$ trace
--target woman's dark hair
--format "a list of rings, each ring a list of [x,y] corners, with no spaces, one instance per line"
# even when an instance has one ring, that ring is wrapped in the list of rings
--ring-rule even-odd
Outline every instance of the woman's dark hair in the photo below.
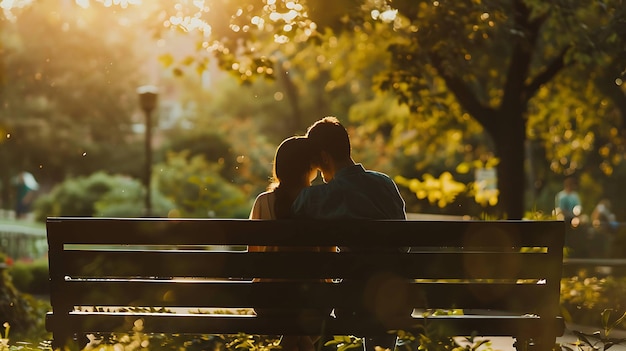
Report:
[[[308,178],[312,168],[312,150],[310,142],[306,137],[295,136],[284,140],[278,147],[274,159],[272,183],[269,189],[274,191],[276,197],[274,211],[278,220],[291,217],[291,206],[300,190],[308,185]]]

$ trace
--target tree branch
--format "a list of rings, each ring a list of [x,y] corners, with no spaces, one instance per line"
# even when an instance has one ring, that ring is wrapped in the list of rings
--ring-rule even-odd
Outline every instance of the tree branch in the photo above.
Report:
[[[565,67],[565,62],[564,58],[566,53],[569,48],[569,46],[563,49],[558,56],[553,59],[545,68],[543,71],[536,76],[534,78],[531,82],[524,87],[524,92],[523,97],[524,101],[528,101],[537,91],[542,85],[548,82],[560,71]]]
[[[454,95],[461,106],[479,123],[489,132],[494,131],[494,122],[492,116],[495,111],[491,108],[481,103],[477,97],[463,80],[458,76],[449,73],[445,66],[443,58],[436,53],[432,52],[429,54],[430,60],[433,65],[445,82],[447,87]]]

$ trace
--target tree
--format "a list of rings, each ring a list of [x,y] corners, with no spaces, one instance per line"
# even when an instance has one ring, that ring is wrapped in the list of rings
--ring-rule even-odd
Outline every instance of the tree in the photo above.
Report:
[[[170,25],[190,30],[195,19],[206,24],[201,30],[209,39],[202,39],[200,54],[205,61],[215,54],[221,66],[230,70],[244,82],[259,76],[276,76],[276,64],[288,62],[297,57],[303,43],[329,44],[336,41],[342,33],[350,32],[355,37],[381,34],[380,24],[386,24],[388,36],[378,49],[390,55],[375,77],[382,90],[391,91],[414,112],[408,119],[429,118],[431,114],[422,107],[436,108],[456,119],[466,114],[479,124],[491,140],[494,156],[500,160],[497,166],[501,214],[511,218],[521,218],[524,212],[525,174],[525,145],[530,135],[528,125],[533,111],[543,109],[537,101],[542,89],[557,90],[560,76],[577,77],[581,71],[590,73],[582,78],[601,77],[619,87],[624,61],[626,7],[623,0],[584,2],[565,0],[551,2],[524,0],[423,1],[419,0],[281,1],[244,0],[236,1],[213,1],[210,6],[187,5],[188,12],[180,11]],[[619,107],[623,104],[623,90],[613,87],[611,91],[613,103]],[[322,58],[317,64],[333,67],[341,64]],[[577,87],[584,87],[589,80],[572,80]],[[223,12],[232,14],[228,20],[224,20]]]
[[[102,168],[103,164],[110,165],[109,171],[130,171],[140,149],[141,143],[134,147],[131,116],[137,109],[136,89],[138,78],[136,55],[118,29],[109,23],[120,23],[122,19],[112,11],[96,11],[72,6],[60,8],[57,1],[39,1],[37,5],[25,8],[11,21],[3,20],[2,42],[4,47],[2,57],[4,78],[0,94],[0,129],[3,137],[0,146],[0,179],[2,183],[4,206],[8,205],[10,180],[17,172],[25,170],[32,172],[41,183],[48,184],[60,181],[68,174],[79,175],[88,174]],[[125,153],[115,151],[124,146],[128,147]],[[119,157],[125,155],[127,162]],[[118,22],[108,21],[118,18]]]
[[[206,161],[203,155],[190,156],[188,150],[180,153],[169,153],[164,164],[158,165],[159,171],[155,174],[156,188],[176,205],[172,212],[176,213],[175,217],[192,217],[245,218],[249,210],[249,205],[241,189],[221,177],[220,172],[221,166],[217,163],[210,163]]]
[[[426,99],[440,102],[445,110],[451,105],[440,98],[446,96],[443,91],[434,88],[445,82],[445,90],[453,94],[460,107],[480,124],[493,141],[495,156],[499,158],[498,179],[503,213],[510,218],[521,218],[524,212],[524,180],[525,144],[528,133],[528,122],[533,109],[542,110],[537,104],[537,94],[542,89],[557,89],[561,75],[574,75],[583,70],[607,72],[623,50],[625,42],[615,35],[624,29],[625,7],[622,1],[585,3],[563,1],[550,3],[517,0],[493,2],[443,2],[395,1],[381,11],[397,11],[396,16],[389,20],[397,34],[396,40],[388,47],[392,54],[392,63],[381,88],[393,91],[416,112]],[[585,86],[588,81],[572,81],[576,87]],[[613,69],[609,75],[617,78],[621,72]],[[556,102],[557,93],[546,98]]]
[[[226,67],[234,62],[249,63],[236,65],[244,80],[249,72],[261,71],[275,62],[269,52],[257,49],[266,32],[274,33],[274,42],[290,42],[285,48],[305,40],[320,40],[328,27],[336,32],[346,29],[359,32],[378,27],[365,24],[374,21],[387,23],[393,35],[383,48],[390,53],[390,63],[379,76],[381,89],[392,91],[415,113],[411,118],[418,118],[422,105],[439,106],[445,112],[453,114],[446,100],[451,93],[462,110],[482,126],[493,142],[495,155],[500,161],[497,167],[501,212],[509,218],[521,218],[524,212],[525,164],[525,143],[528,137],[528,121],[535,106],[537,95],[541,89],[556,89],[557,78],[563,75],[573,77],[584,71],[609,75],[617,86],[624,62],[626,6],[622,0],[589,2],[567,1],[552,2],[515,0],[505,1],[421,1],[411,0],[383,1],[309,1],[306,9],[302,3],[243,1],[229,23],[231,31],[215,31],[221,44],[217,51]],[[585,86],[588,81],[573,81],[578,86]]]
[[[170,9],[168,19],[162,22],[168,27],[195,33],[198,47],[193,63],[202,71],[212,59],[245,83],[259,77],[272,78],[288,76],[302,68],[304,79],[319,78],[327,94],[332,94],[342,87],[350,92],[358,91],[359,83],[369,79],[383,91],[392,92],[410,111],[406,118],[395,123],[388,134],[393,137],[393,129],[419,124],[435,115],[446,126],[469,122],[475,124],[462,130],[475,132],[477,124],[489,138],[485,144],[497,160],[500,214],[512,218],[522,218],[524,211],[526,140],[536,141],[535,145],[546,150],[549,158],[554,132],[565,131],[569,136],[552,155],[563,154],[579,136],[593,135],[591,146],[570,154],[587,156],[597,152],[605,170],[614,161],[611,156],[623,152],[623,143],[616,142],[613,129],[601,127],[601,123],[580,123],[580,119],[600,121],[617,112],[621,117],[613,120],[619,137],[623,140],[624,98],[623,80],[625,63],[626,17],[624,0],[609,0],[589,2],[566,0],[547,2],[536,0],[483,0],[461,1],[383,0],[310,1],[264,0],[215,0],[209,3],[183,0],[175,5],[162,3],[158,11]],[[560,92],[568,85],[576,92],[587,92],[595,97],[604,96],[609,100],[596,99],[603,108],[596,111],[597,104],[578,98],[583,104],[570,113],[558,104],[573,106],[576,99],[570,100]],[[580,171],[583,166],[567,155],[556,162],[567,166],[549,168],[552,173]],[[553,111],[561,129],[533,122],[547,110]],[[298,98],[306,93],[300,92],[289,97],[296,119],[303,110]],[[359,98],[372,98],[370,89],[361,89]],[[374,49],[368,49],[368,41],[377,43]]]

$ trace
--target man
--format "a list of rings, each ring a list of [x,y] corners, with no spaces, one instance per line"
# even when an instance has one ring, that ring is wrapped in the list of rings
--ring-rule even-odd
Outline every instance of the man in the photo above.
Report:
[[[353,161],[351,155],[351,148],[348,133],[342,124],[334,117],[325,117],[312,125],[308,130],[306,135],[313,147],[314,161],[321,171],[324,184],[303,188],[291,208],[295,218],[326,219],[350,218],[357,219],[406,219],[405,204],[394,181],[383,173],[367,170],[360,164]],[[368,350],[373,350],[375,346],[394,349],[395,336],[389,335],[389,337],[368,339],[365,343]],[[334,309],[334,314],[338,317],[343,315],[364,316],[369,313],[365,311],[346,311]],[[350,251],[350,248],[343,248],[339,251]]]
[[[308,130],[306,135],[311,141],[317,158],[317,162],[325,184],[309,187],[302,190],[292,206],[292,210],[295,217],[321,219],[345,218],[366,219],[406,219],[405,204],[394,181],[383,173],[367,170],[360,163],[355,163],[351,156],[351,148],[348,133],[336,117],[325,117],[312,125]]]

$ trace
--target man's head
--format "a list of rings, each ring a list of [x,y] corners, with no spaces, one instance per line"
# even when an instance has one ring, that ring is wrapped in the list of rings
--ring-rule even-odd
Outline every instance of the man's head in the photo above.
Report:
[[[565,178],[564,183],[564,189],[566,192],[570,192],[575,190],[576,188],[576,181],[573,177],[569,176]]]
[[[326,182],[333,179],[336,171],[346,166],[354,164],[351,158],[351,149],[349,137],[345,128],[336,117],[329,116],[319,120],[309,127],[306,136],[311,142],[317,156],[316,162],[322,172],[322,176]]]

